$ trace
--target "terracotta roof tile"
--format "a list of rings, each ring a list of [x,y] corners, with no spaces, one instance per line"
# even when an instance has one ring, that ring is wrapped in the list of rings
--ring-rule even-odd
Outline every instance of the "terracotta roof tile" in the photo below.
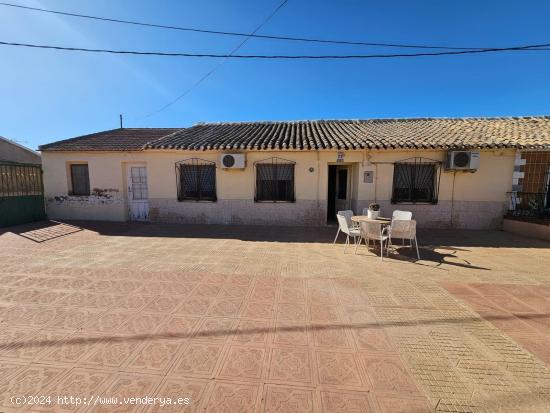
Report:
[[[128,151],[141,150],[145,144],[166,136],[179,130],[178,128],[120,128],[59,141],[40,146],[38,150],[45,151]]]
[[[305,150],[314,149],[428,149],[519,148],[550,148],[550,116],[534,117],[492,118],[427,118],[405,119],[339,120],[292,121],[284,122],[230,122],[198,124],[189,128],[177,129],[118,129],[84,136],[41,146],[41,150],[87,151],[92,150],[112,151],[150,149],[211,150],[273,150],[284,149]]]

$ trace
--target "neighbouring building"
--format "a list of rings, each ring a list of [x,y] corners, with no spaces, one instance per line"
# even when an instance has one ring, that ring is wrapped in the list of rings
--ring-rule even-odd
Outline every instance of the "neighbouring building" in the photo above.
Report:
[[[14,141],[0,137],[0,228],[44,219],[46,215],[42,181],[41,158],[38,153],[21,145]]]
[[[548,159],[550,148],[550,117],[517,117],[513,118],[444,118],[208,123],[177,129],[116,129],[60,141],[41,146],[48,216],[53,219],[140,220],[163,222],[231,224],[323,225],[333,221],[338,210],[352,209],[358,214],[372,202],[380,203],[382,215],[390,216],[394,209],[412,210],[420,227],[439,228],[501,228],[504,215],[517,206],[511,201],[526,189],[548,193],[548,167],[536,176],[545,184],[539,189],[528,188],[519,181],[528,175],[529,159]],[[549,199],[547,194],[543,201],[547,206]]]
[[[30,149],[25,147],[14,141],[0,136],[0,162],[5,161],[17,163],[40,164],[41,160],[40,154]]]

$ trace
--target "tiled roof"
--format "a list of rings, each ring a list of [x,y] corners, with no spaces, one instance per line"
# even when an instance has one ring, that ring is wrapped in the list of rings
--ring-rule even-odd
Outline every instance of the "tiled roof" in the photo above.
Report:
[[[178,128],[119,128],[63,140],[39,146],[39,150],[44,151],[130,151],[141,150],[145,144],[156,140],[179,130]]]
[[[206,150],[266,150],[289,149],[304,150],[327,149],[387,149],[520,148],[550,148],[550,116],[535,117],[493,118],[427,118],[405,119],[339,120],[268,122],[205,123],[182,129],[118,129],[58,142],[42,146],[40,150],[100,150],[107,151],[153,149]]]
[[[329,120],[307,121],[220,123],[200,124],[187,128],[148,144],[146,148],[162,149],[215,150],[242,149],[360,149],[364,148],[379,149],[404,148],[502,148],[509,147],[550,148],[550,117],[524,117],[520,118],[462,118],[456,119],[442,118],[394,119],[353,120]]]

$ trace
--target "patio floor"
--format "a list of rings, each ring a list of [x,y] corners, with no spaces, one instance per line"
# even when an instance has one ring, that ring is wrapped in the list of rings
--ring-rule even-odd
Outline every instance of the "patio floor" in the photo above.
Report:
[[[343,244],[331,245],[336,228],[285,228],[46,222],[15,227],[0,233],[0,411],[94,411],[323,412],[520,412],[550,411],[550,244],[497,231],[428,231],[419,233],[421,261],[413,260],[415,254],[404,247],[384,262],[362,245],[357,255],[343,253]],[[161,407],[143,399],[129,404],[122,397],[190,398],[188,405]],[[50,403],[32,400],[30,405],[17,406],[12,396],[51,396]],[[80,397],[80,405],[61,404],[57,396]]]

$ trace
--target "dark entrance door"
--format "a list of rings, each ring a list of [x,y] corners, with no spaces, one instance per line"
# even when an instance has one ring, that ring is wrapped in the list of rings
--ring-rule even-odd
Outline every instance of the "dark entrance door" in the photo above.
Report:
[[[327,223],[332,223],[336,222],[336,193],[337,171],[337,165],[329,165],[328,174],[328,183],[327,206]]]
[[[336,213],[341,210],[346,210],[350,209],[350,202],[351,198],[350,189],[350,165],[329,165],[328,175],[327,210],[327,223],[336,222]]]
[[[41,166],[33,164],[24,164],[5,162],[0,162],[0,227],[5,227],[45,219],[44,190],[43,192],[42,173]]]

